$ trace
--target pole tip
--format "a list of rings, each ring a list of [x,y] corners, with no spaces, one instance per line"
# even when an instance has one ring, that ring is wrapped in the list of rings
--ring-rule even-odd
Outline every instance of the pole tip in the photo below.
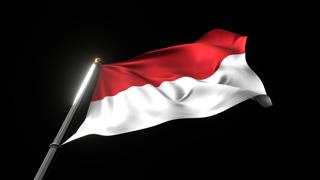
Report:
[[[100,64],[102,60],[100,60],[102,59],[98,57],[94,59],[94,63],[96,64]]]

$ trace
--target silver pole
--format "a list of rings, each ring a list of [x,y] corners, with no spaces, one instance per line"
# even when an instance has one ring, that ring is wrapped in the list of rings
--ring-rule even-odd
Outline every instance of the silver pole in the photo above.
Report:
[[[81,85],[76,96],[72,106],[69,111],[62,125],[53,142],[49,145],[49,149],[39,169],[38,170],[34,180],[42,180],[58,148],[60,147],[62,139],[64,136],[76,111],[79,106],[80,103],[88,84],[90,81],[94,71],[99,64],[100,64],[101,60],[100,58],[96,58],[93,63],[88,72]]]

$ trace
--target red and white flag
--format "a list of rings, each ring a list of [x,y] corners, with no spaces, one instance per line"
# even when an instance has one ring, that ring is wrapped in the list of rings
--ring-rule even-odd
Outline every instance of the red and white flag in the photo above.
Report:
[[[130,60],[118,63],[101,65],[100,71],[96,85],[85,121],[74,135],[69,138],[66,142],[91,134],[96,134],[106,136],[114,135],[139,130],[157,125],[170,120],[185,118],[196,118],[212,116],[225,110],[245,100],[261,95],[266,95],[264,87],[260,79],[249,67],[246,62],[245,53],[246,36],[242,36],[234,33],[219,29],[215,29],[206,34],[194,43],[179,45],[148,52]]]

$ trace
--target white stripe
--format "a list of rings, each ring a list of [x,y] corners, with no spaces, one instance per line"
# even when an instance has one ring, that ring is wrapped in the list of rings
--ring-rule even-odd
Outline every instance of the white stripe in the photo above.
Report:
[[[129,132],[146,128],[160,124],[173,119],[207,117],[217,114],[243,101],[258,95],[262,95],[266,94],[263,84],[257,75],[248,66],[245,59],[245,54],[238,54],[236,55],[231,55],[225,58],[216,72],[209,78],[202,80],[198,80],[188,77],[183,77],[176,80],[163,82],[159,87],[155,87],[149,84],[142,86],[134,86],[113,96],[106,97],[102,100],[91,102],[85,121],[74,135],[64,143],[91,134],[95,134],[107,136]]]

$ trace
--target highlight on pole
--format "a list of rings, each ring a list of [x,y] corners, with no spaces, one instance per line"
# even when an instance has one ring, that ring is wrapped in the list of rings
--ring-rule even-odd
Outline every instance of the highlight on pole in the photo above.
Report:
[[[91,79],[91,75],[92,76],[96,66],[97,66],[97,63],[101,62],[101,59],[100,58],[96,58],[94,61],[94,62],[91,66],[84,79],[77,93],[73,102],[73,104],[74,104],[79,101],[79,99],[82,95],[88,84],[90,79]]]

